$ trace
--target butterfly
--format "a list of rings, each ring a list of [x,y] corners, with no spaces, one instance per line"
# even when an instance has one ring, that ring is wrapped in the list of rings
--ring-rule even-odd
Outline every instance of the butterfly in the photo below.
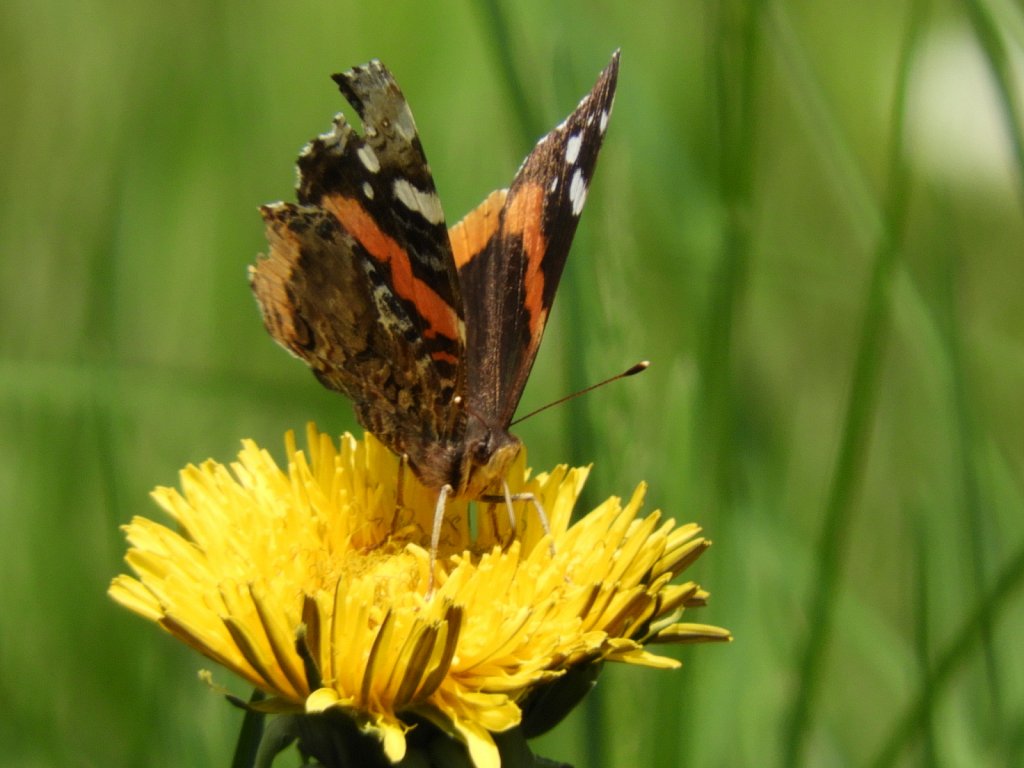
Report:
[[[449,230],[409,106],[391,72],[377,59],[332,77],[363,123],[361,135],[339,112],[330,130],[309,142],[298,157],[297,203],[279,202],[261,207],[270,251],[250,267],[250,281],[266,327],[275,340],[306,363],[325,386],[351,398],[359,423],[405,460],[424,486],[439,490],[439,516],[447,496],[476,499],[496,489],[522,447],[509,429],[532,367],[592,179],[612,109],[619,62],[618,51],[571,115],[536,143],[507,189],[497,190]]]

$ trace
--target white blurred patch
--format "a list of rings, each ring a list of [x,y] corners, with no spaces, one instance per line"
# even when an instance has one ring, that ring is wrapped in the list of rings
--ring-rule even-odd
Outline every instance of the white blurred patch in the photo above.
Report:
[[[967,27],[940,29],[926,41],[912,69],[909,86],[906,123],[907,151],[920,170],[942,182],[954,186],[997,187],[1004,192],[1018,182],[1004,112],[991,70],[976,39]],[[1016,98],[1024,100],[1024,54],[1008,40],[1015,80],[1021,90]]]

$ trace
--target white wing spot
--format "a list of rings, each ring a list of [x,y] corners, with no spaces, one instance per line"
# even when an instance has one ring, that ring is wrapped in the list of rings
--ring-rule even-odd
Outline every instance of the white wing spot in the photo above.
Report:
[[[599,127],[600,133],[604,133],[607,127],[609,116],[608,110],[602,110],[600,118]]]
[[[440,202],[436,194],[432,192],[424,192],[418,189],[405,179],[400,178],[395,180],[393,189],[396,198],[411,211],[418,212],[430,223],[435,225],[443,223],[444,217]]]
[[[364,166],[370,173],[376,174],[380,169],[380,162],[373,150],[369,146],[364,144],[357,149],[357,155]]]
[[[559,176],[552,177],[551,183],[549,187],[549,192],[555,192],[558,186]]]
[[[374,191],[372,186],[368,182],[364,182],[362,186],[362,190],[365,197],[371,200],[374,198]]]
[[[571,135],[567,141],[565,155],[566,162],[570,164],[574,164],[578,157],[582,142],[582,136],[579,132],[575,134]]]
[[[588,191],[587,184],[580,169],[577,168],[572,177],[570,185],[569,193],[573,215],[579,216],[585,203]]]
[[[401,110],[397,114],[394,121],[394,128],[396,133],[406,141],[411,143],[417,137],[417,131],[413,117],[407,103],[403,101]]]

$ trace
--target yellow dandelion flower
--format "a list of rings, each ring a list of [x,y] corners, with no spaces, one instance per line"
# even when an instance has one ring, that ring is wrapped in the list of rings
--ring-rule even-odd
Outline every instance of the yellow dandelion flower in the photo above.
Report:
[[[307,451],[297,450],[293,435],[286,436],[288,467],[283,471],[267,452],[248,440],[231,468],[211,461],[181,471],[181,490],[158,488],[152,495],[177,524],[176,531],[138,516],[125,529],[130,546],[126,560],[136,576],[118,575],[109,589],[111,596],[270,696],[260,706],[266,711],[314,714],[341,712],[378,741],[391,763],[403,759],[412,723],[430,723],[464,744],[476,768],[498,768],[500,759],[493,735],[519,726],[527,698],[570,670],[609,660],[670,669],[679,662],[647,650],[648,644],[729,640],[727,630],[677,621],[684,608],[703,605],[708,594],[694,583],[670,583],[709,546],[696,525],[678,526],[656,513],[638,518],[645,488],[640,486],[626,504],[612,497],[573,525],[570,516],[589,470],[562,467],[532,477],[522,456],[506,479],[513,493],[532,493],[549,516],[550,541],[531,505],[516,501],[514,517],[500,504],[479,503],[474,523],[465,500],[448,506],[432,580],[427,549],[436,499],[371,435],[360,441],[346,434],[338,445],[310,425]]]

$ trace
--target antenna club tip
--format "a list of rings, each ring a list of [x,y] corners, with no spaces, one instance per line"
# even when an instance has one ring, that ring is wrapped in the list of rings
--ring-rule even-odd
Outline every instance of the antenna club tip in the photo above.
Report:
[[[623,373],[624,376],[631,376],[639,373],[647,369],[650,365],[650,360],[644,360],[637,363]]]

